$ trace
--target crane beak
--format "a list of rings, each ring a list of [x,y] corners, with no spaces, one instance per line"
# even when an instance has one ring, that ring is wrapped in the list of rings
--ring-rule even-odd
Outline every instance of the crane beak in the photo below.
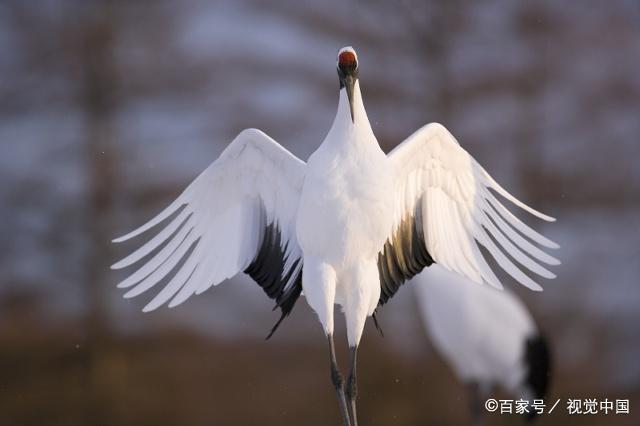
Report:
[[[357,64],[353,58],[353,61],[345,64],[339,62],[337,68],[340,84],[340,89],[344,88],[347,94],[352,122],[353,123],[355,122],[354,117],[354,92],[355,84],[358,78],[358,73]]]
[[[352,75],[347,75],[344,79],[344,83],[349,103],[352,122],[354,122],[354,89],[356,78]]]

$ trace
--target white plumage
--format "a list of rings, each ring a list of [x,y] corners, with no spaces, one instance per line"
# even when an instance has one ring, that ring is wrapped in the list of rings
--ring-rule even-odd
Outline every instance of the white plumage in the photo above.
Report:
[[[392,296],[403,282],[434,262],[476,281],[501,286],[476,245],[483,244],[505,271],[532,290],[541,288],[505,255],[509,255],[527,269],[548,279],[555,276],[538,262],[553,264],[559,263],[528,240],[550,248],[558,247],[513,216],[489,190],[493,190],[522,209],[544,220],[553,220],[518,201],[495,182],[442,125],[434,123],[424,126],[386,156],[380,148],[367,118],[360,91],[357,57],[354,50],[346,47],[339,52],[337,68],[341,86],[338,109],[335,120],[324,141],[305,164],[259,130],[244,130],[230,145],[168,208],[142,227],[114,241],[119,242],[137,236],[175,215],[159,234],[128,257],[112,266],[117,269],[142,261],[140,268],[119,284],[130,289],[127,298],[151,289],[167,275],[173,277],[144,309],[150,311],[168,302],[172,307],[243,270],[253,277],[282,310],[281,321],[291,310],[303,287],[308,304],[317,312],[333,351],[333,306],[340,303],[346,316],[348,338],[355,366],[355,352],[367,317]],[[352,371],[346,393],[355,407],[355,375]],[[166,244],[157,254],[147,261],[144,256]],[[333,374],[336,387],[342,389],[340,374]],[[172,276],[172,270],[183,260],[185,264]]]
[[[533,290],[541,290],[540,286],[525,274],[505,256],[505,252],[515,258],[521,265],[545,278],[556,278],[553,274],[530,257],[551,265],[558,265],[558,261],[530,243],[512,229],[505,220],[538,243],[550,248],[558,248],[556,244],[537,233],[525,225],[505,208],[489,190],[493,190],[522,209],[546,221],[553,221],[554,219],[536,211],[517,200],[506,191],[460,146],[452,135],[440,124],[432,123],[417,131],[389,154],[389,158],[395,163],[398,186],[396,193],[400,209],[396,216],[396,220],[415,206],[421,200],[425,224],[425,239],[428,251],[437,263],[476,282],[484,281],[501,289],[500,283],[479,253],[477,243],[487,248],[499,265],[520,283]],[[498,246],[493,242],[489,235],[498,241]]]
[[[113,241],[120,242],[134,237],[157,225],[179,211],[173,220],[156,236],[129,256],[112,266],[115,270],[136,263],[168,240],[167,244],[153,257],[117,286],[124,288],[132,287],[124,297],[133,297],[153,287],[175,267],[191,247],[195,247],[184,264],[171,280],[143,310],[150,311],[169,301],[169,306],[176,306],[194,294],[198,294],[245,269],[255,257],[266,223],[277,223],[282,234],[283,250],[288,260],[281,275],[295,277],[299,272],[302,263],[294,263],[302,256],[295,234],[295,220],[299,197],[304,179],[305,163],[299,160],[261,131],[254,129],[247,129],[240,133],[218,159],[196,178],[178,198],[156,217],[131,233]]]
[[[515,399],[524,399],[531,402],[544,396],[549,378],[549,355],[546,342],[541,336],[531,316],[521,301],[508,290],[500,291],[488,286],[479,285],[457,274],[452,273],[434,264],[412,279],[411,285],[414,289],[420,313],[426,330],[435,348],[449,364],[460,381],[471,386],[479,394],[471,396],[482,402],[488,397],[492,388],[499,385]],[[476,407],[476,413],[482,411],[482,407]]]

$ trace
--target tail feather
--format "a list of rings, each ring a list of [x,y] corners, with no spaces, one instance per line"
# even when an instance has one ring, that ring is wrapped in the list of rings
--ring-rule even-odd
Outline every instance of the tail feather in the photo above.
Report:
[[[525,357],[524,362],[527,372],[523,385],[528,389],[531,395],[536,399],[543,399],[547,394],[551,379],[552,370],[551,369],[551,354],[547,340],[542,335],[538,334],[527,339],[525,343]],[[529,419],[532,420],[536,417],[536,412],[530,408]]]

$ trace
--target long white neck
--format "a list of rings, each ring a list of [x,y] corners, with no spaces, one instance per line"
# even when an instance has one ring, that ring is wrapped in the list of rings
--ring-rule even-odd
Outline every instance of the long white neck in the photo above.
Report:
[[[354,86],[353,99],[353,120],[352,120],[350,107],[346,89],[341,89],[339,93],[339,102],[337,112],[333,123],[326,140],[332,140],[345,142],[353,137],[359,140],[365,141],[371,139],[377,143],[369,122],[363,103],[358,79]]]

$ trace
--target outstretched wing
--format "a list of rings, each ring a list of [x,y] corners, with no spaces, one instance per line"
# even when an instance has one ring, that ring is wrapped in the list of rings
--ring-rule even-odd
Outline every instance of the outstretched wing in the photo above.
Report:
[[[485,282],[499,288],[503,288],[481,253],[477,243],[482,245],[506,272],[526,287],[538,291],[543,289],[515,264],[512,259],[530,271],[548,279],[555,278],[554,274],[540,264],[556,265],[561,263],[533,243],[549,248],[558,248],[557,244],[536,232],[513,215],[490,190],[531,214],[547,221],[555,220],[522,203],[506,191],[463,149],[445,127],[437,123],[431,123],[421,128],[387,155],[395,167],[397,200],[396,207],[395,232],[389,239],[379,257],[379,267],[382,290],[380,304],[384,304],[397,290],[402,283],[435,262],[478,283]]]
[[[290,312],[301,291],[302,254],[295,234],[295,218],[306,165],[261,131],[254,129],[247,129],[240,133],[218,158],[199,176],[195,179],[179,197],[157,216],[139,228],[113,242],[121,242],[137,236],[172,217],[160,232],[127,257],[113,265],[112,269],[119,269],[143,261],[139,268],[117,286],[130,289],[124,297],[134,297],[152,288],[166,277],[170,277],[169,281],[144,308],[144,312],[153,310],[167,302],[172,307],[242,271],[251,276],[282,311],[282,316],[271,333]]]

